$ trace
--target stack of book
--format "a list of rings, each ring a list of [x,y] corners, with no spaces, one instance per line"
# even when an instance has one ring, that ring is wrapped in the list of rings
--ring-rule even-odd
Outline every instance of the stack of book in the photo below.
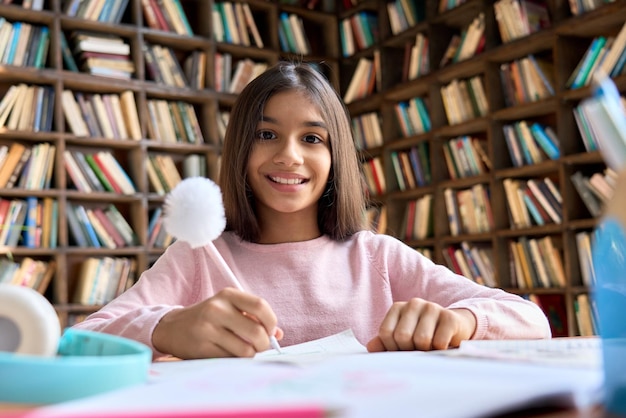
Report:
[[[123,79],[130,79],[135,71],[134,65],[130,58],[130,46],[119,36],[107,34],[100,34],[84,32],[75,32],[72,36],[74,49],[73,50],[74,55],[78,56],[81,62],[81,69],[90,74]]]
[[[499,31],[503,42],[509,42],[550,27],[550,18],[547,5],[545,1],[528,0],[499,0],[494,3],[494,8],[495,16]]]

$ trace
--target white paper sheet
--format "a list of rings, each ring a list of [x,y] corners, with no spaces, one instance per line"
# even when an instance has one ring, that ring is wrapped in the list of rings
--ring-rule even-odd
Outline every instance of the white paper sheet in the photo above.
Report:
[[[457,351],[449,354],[473,357],[527,362],[544,364],[552,366],[571,367],[582,367],[596,369],[602,367],[602,340],[598,337],[583,337],[579,338],[557,338],[537,340],[473,340],[463,341]]]

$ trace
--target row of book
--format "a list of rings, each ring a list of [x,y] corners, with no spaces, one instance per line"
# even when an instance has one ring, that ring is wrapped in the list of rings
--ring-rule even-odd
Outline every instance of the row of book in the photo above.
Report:
[[[419,143],[412,147],[404,150],[395,150],[390,152],[390,159],[398,186],[401,191],[409,190],[429,185],[432,181],[431,174],[431,168],[429,154],[429,143],[424,141]]]
[[[610,125],[605,123],[602,119],[594,118],[591,114],[592,108],[583,104],[582,103],[573,108],[573,113],[577,127],[582,139],[584,147],[588,151],[595,151],[601,148],[600,147],[601,135],[610,135],[614,134],[610,130]],[[626,99],[624,96],[620,96],[622,107],[626,106]]]
[[[513,165],[517,167],[539,163],[548,159],[557,159],[561,156],[560,149],[560,142],[552,127],[535,122],[529,122],[525,120],[521,120],[510,124],[506,124],[502,126],[504,137]]]
[[[10,22],[4,17],[0,17],[0,63],[2,64],[25,67],[43,68],[46,63],[50,41],[48,26],[41,26],[23,22]]]
[[[374,45],[378,40],[378,16],[370,11],[359,11],[341,20],[339,24],[339,32],[342,50],[342,56],[347,57],[353,55],[356,51],[364,50]]]
[[[420,32],[415,37],[415,41],[411,42],[407,41],[405,48],[405,52],[402,78],[403,82],[416,79],[426,74],[430,71],[429,38]]]
[[[425,19],[425,3],[408,0],[394,0],[386,4],[390,26],[393,34],[396,35],[414,26]]]
[[[520,179],[509,178],[502,180],[507,204],[507,211],[512,228],[528,228],[536,225],[559,224],[563,221],[563,199],[560,191],[550,177],[542,178]],[[469,188],[454,190],[450,188],[444,189],[444,198],[448,219],[450,234],[456,236],[463,234],[475,234],[492,231],[495,226],[491,206],[489,189],[480,183]],[[603,171],[587,176],[578,171],[571,175],[572,182],[592,216],[601,216],[603,206],[611,197],[613,193],[616,173],[608,168]],[[384,193],[380,191],[376,178],[371,178],[376,171],[376,163],[371,160],[364,164],[365,175],[370,193],[377,195]],[[391,160],[395,170],[399,159],[394,151]],[[407,190],[406,185],[401,185],[399,190]],[[411,153],[404,153],[407,159]],[[396,171],[396,177],[403,175]],[[410,210],[407,204],[406,214]],[[413,157],[418,154],[413,151]],[[589,203],[591,198],[593,203]]]
[[[492,250],[485,246],[475,245],[471,245],[466,241],[462,241],[460,245],[450,245],[445,247],[442,252],[445,261],[449,268],[456,273],[476,282],[476,283],[490,287],[497,287],[492,261],[493,257]]]
[[[375,111],[376,112],[366,112],[352,118],[351,121],[351,125],[355,143],[358,149],[364,150],[378,147],[383,145],[383,137],[381,127],[382,122],[379,113]]]
[[[205,155],[193,154],[184,156],[181,161],[177,164],[171,155],[163,154],[150,154],[146,160],[146,168],[148,176],[150,191],[162,196],[168,193],[172,190],[181,182],[183,178],[194,177],[207,177],[207,161]]]
[[[417,240],[422,240],[432,236],[434,228],[434,223],[433,219],[434,213],[433,205],[434,197],[432,194],[427,194],[415,199],[411,200],[407,202],[406,208],[400,229],[400,238],[406,241]]]
[[[133,91],[128,90],[118,94],[90,94],[65,90],[62,93],[62,107],[70,132],[77,136],[140,140],[143,136]],[[52,128],[52,112],[54,104],[54,91],[51,87],[31,86],[24,84],[10,86],[0,103],[0,126],[6,126],[9,130],[48,131]],[[149,117],[148,130],[150,138],[160,142],[179,143],[203,143],[204,139],[195,110],[192,104],[180,101],[147,100],[147,108]]]
[[[506,106],[510,107],[541,100],[553,96],[555,93],[554,84],[555,86],[553,65],[550,61],[538,58],[531,54],[525,57],[501,64],[499,73]]]
[[[484,50],[486,42],[485,31],[485,18],[484,13],[480,13],[458,34],[454,34],[451,38],[440,62],[440,69],[451,63],[456,63],[472,57],[478,54]]]
[[[56,248],[58,240],[58,202],[51,198],[39,199],[35,197],[28,197],[24,199],[0,199],[0,246],[12,247],[21,246],[28,248]]]
[[[476,234],[488,232],[493,230],[495,226],[492,208],[490,201],[490,193],[488,187],[482,184],[476,184],[469,188],[456,190],[449,188],[444,189],[444,198],[446,211],[451,235],[456,236],[463,234]]]
[[[167,248],[175,239],[172,235],[168,233],[166,229],[163,225],[163,211],[162,207],[158,207],[151,213],[148,230],[148,248]]]
[[[428,99],[421,97],[414,97],[408,100],[399,102],[394,105],[394,112],[402,134],[405,137],[409,137],[425,133],[431,131],[432,125],[428,108]]]
[[[535,0],[497,0],[493,5],[496,20],[501,38],[504,43],[512,41],[550,27],[551,23],[547,2]]]
[[[107,303],[123,293],[127,289],[134,284],[136,272],[136,260],[124,257],[89,257],[81,263],[79,267],[71,302],[83,305],[102,305]]]
[[[365,57],[360,58],[358,61],[347,88],[343,96],[344,103],[349,104],[356,100],[364,98],[372,94],[377,88],[380,89],[380,78],[381,74],[380,59],[380,55],[378,51],[374,51],[374,58],[370,59]]]
[[[512,285],[521,289],[552,288],[562,288],[566,286],[566,279],[563,267],[562,257],[560,251],[555,245],[551,237],[547,236],[540,238],[530,238],[523,236],[515,240],[510,240],[509,244],[510,260],[512,261],[511,272],[511,277]]]
[[[452,138],[447,141],[443,142],[442,147],[448,173],[451,179],[456,179],[484,174],[491,170],[492,166],[491,161],[485,151],[483,143],[486,142],[476,137],[466,135],[456,138]]]
[[[49,143],[42,143],[30,146],[14,142],[9,145],[0,145],[0,187],[7,188],[16,188],[30,190],[41,190],[50,189],[56,152],[56,146]]]
[[[56,151],[56,146],[46,143],[37,144],[31,147],[14,141],[11,145],[0,145],[0,188],[16,188],[30,190],[39,190],[50,189]],[[108,192],[130,195],[136,193],[136,188],[132,180],[113,155],[108,150],[89,153],[78,150],[66,150],[64,152],[64,164],[72,184],[81,192]],[[153,190],[162,196],[174,188],[181,180],[181,176],[171,156],[167,155],[151,155],[147,162],[148,177]],[[185,156],[182,162],[183,177],[198,176],[206,176],[206,156],[193,154]]]
[[[109,34],[100,34],[93,32],[74,31],[70,35],[70,43],[66,40],[65,33],[61,32],[61,46],[64,68],[74,72],[85,72],[89,74],[123,79],[127,80],[132,78],[136,70],[133,62],[130,57],[130,45],[121,37]],[[145,42],[142,47],[147,73],[147,78],[158,83],[181,88],[204,89],[206,84],[205,80],[206,74],[207,56],[206,52],[195,50],[185,52],[184,57],[179,60],[177,51],[172,48]]]
[[[603,208],[606,202],[610,200],[614,192],[615,184],[617,175],[615,171],[609,168],[605,168],[602,172],[595,172],[589,175],[585,175],[579,169],[569,176],[575,189],[591,215],[595,217],[601,216]]]
[[[268,67],[268,62],[256,62],[249,58],[241,59],[235,62],[233,70],[233,59],[231,54],[216,52],[214,59],[214,64],[215,82],[214,87],[217,92],[226,92],[235,94],[239,94],[248,83],[265,71]]]
[[[30,257],[24,257],[20,262],[7,258],[0,259],[0,284],[8,284],[28,287],[33,289],[43,295],[46,291],[54,275],[57,263],[53,260],[48,261],[36,260]]]
[[[616,36],[598,36],[593,39],[579,62],[573,71],[566,84],[567,87],[574,89],[589,85],[594,73],[604,74],[613,77],[623,74],[626,67],[626,22]]]
[[[90,94],[65,90],[62,93],[62,109],[71,133],[80,137],[89,137],[117,139],[123,140],[128,139],[139,140],[143,137],[140,126],[137,108],[133,91],[127,90],[120,94]]]
[[[489,112],[489,107],[481,76],[477,75],[466,79],[455,79],[446,85],[440,86],[440,92],[448,124],[453,125],[458,124],[476,118],[485,116]]]
[[[144,42],[142,48],[146,65],[147,72],[151,79],[160,84],[180,88],[190,87],[188,76],[176,57],[176,53],[173,48]],[[185,62],[189,63],[194,56],[205,56],[204,52],[198,52],[190,54]],[[187,63],[184,68],[190,68]]]
[[[553,181],[548,177],[542,178],[518,179],[507,178],[503,180],[503,185],[507,203],[508,213],[510,218],[512,228],[527,228],[533,225],[543,225],[551,223],[560,224],[563,219],[563,199],[560,191]]]
[[[182,143],[201,144],[205,142],[196,112],[194,108],[193,104],[181,101],[169,101],[162,99],[149,99],[147,103],[149,119],[147,125],[149,138],[159,142],[176,144],[177,143]]]
[[[279,24],[278,29],[279,41],[282,51],[303,55],[308,55],[312,53],[312,49],[309,38],[306,34],[303,19],[298,15],[294,13],[281,12],[279,15]]]
[[[592,259],[592,250],[594,243],[595,232],[591,231],[581,231],[575,233],[576,246],[578,255],[578,259],[582,284],[585,286],[591,287],[596,285],[596,278],[594,265]]]
[[[252,12],[247,2],[237,2],[219,1],[212,4],[212,21],[213,35],[218,42],[222,42],[246,46],[254,46],[260,48],[264,48],[264,43],[257,26]]]
[[[194,34],[180,0],[141,0],[141,5],[144,18],[149,27],[153,29],[165,31],[187,36],[193,36]]]
[[[369,195],[378,196],[385,195],[387,188],[381,157],[377,156],[362,162],[362,169],[364,174],[366,186],[366,190]]]
[[[34,132],[50,132],[52,128],[55,92],[53,87],[49,86],[37,86],[21,83],[16,85],[11,85],[0,101],[0,129]]]
[[[585,292],[577,295],[574,301],[574,311],[576,319],[578,334],[583,337],[588,337],[596,335],[599,335],[598,320],[598,314],[595,300],[589,297]]]
[[[121,20],[127,8],[129,0],[65,0],[63,6],[63,13],[70,17],[78,18],[106,23],[118,24]]]
[[[577,16],[596,9],[601,6],[608,3],[612,3],[617,0],[569,0],[568,2],[570,10],[573,15]]]
[[[91,152],[87,152],[66,149],[63,153],[65,168],[74,187],[79,191],[84,193],[95,192],[108,192],[126,195],[132,195],[137,193],[137,189],[133,181],[111,152],[107,150]]]
[[[136,234],[128,222],[114,204],[109,204],[105,208],[99,207],[86,207],[80,204],[67,202],[65,213],[68,223],[70,235],[74,244],[79,247],[105,248],[110,249],[120,248],[132,246],[139,244],[138,239]]]
[[[175,186],[182,181],[182,177],[177,168],[172,157],[165,154],[157,154],[153,155],[150,155],[146,162],[146,166],[148,175],[149,182],[151,189],[160,195],[164,195],[174,189]],[[192,161],[191,156],[187,156],[184,161]],[[191,163],[186,163],[185,168],[186,166]]]

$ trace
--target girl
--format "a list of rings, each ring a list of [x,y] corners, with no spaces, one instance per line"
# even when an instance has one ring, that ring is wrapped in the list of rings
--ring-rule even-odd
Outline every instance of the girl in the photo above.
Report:
[[[284,346],[316,339],[351,328],[358,339],[371,351],[444,349],[458,346],[463,339],[530,338],[549,338],[551,329],[543,312],[534,304],[504,291],[481,286],[434,263],[397,239],[368,231],[364,222],[365,204],[359,162],[351,134],[348,112],[336,92],[321,74],[306,64],[281,62],[255,79],[242,91],[233,107],[224,143],[220,179],[227,222],[226,230],[214,243],[247,292],[238,291],[202,248],[193,249],[183,242],[174,242],[132,288],[75,327],[121,335],[150,345],[156,358],[168,354],[181,358],[250,357],[269,348],[269,335],[277,336]]]

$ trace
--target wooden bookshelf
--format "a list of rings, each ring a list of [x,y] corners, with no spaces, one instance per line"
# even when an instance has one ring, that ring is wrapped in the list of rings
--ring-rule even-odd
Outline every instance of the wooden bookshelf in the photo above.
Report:
[[[180,2],[194,35],[156,29],[148,24],[143,7],[146,0],[129,0],[117,24],[66,15],[67,0],[44,0],[42,10],[29,10],[17,5],[0,5],[0,16],[9,21],[45,26],[50,31],[47,58],[42,68],[0,65],[0,100],[11,86],[21,83],[50,87],[55,93],[51,109],[52,127],[48,133],[4,129],[0,131],[0,146],[17,142],[30,147],[43,142],[57,147],[50,187],[42,190],[0,189],[1,199],[51,198],[58,201],[58,240],[56,248],[28,248],[21,244],[2,250],[19,261],[29,257],[55,263],[53,280],[45,293],[58,311],[63,327],[100,306],[72,304],[81,264],[90,257],[127,257],[135,262],[136,277],[159,257],[164,248],[151,246],[150,222],[154,211],[162,205],[164,197],[150,184],[146,160],[152,156],[169,156],[180,172],[188,155],[201,155],[206,162],[203,170],[209,178],[217,178],[221,139],[217,119],[229,111],[237,95],[215,84],[228,73],[232,76],[241,60],[270,65],[284,58],[316,63],[343,97],[361,58],[379,62],[380,71],[371,94],[347,104],[352,117],[373,113],[379,114],[383,144],[361,150],[364,162],[377,157],[382,164],[386,191],[369,195],[373,207],[385,208],[384,232],[405,239],[406,226],[402,222],[409,201],[433,195],[432,231],[426,238],[405,240],[409,245],[432,254],[434,261],[446,265],[444,250],[450,246],[460,247],[463,242],[491,250],[496,285],[514,293],[539,295],[550,302],[567,323],[559,334],[578,335],[575,307],[576,296],[590,292],[583,283],[575,237],[578,232],[592,231],[598,220],[587,210],[569,178],[578,170],[588,175],[605,167],[599,152],[587,152],[572,111],[590,92],[589,86],[574,90],[566,88],[567,81],[594,36],[615,36],[626,20],[626,6],[620,0],[577,15],[570,10],[567,1],[547,0],[551,27],[506,43],[502,43],[492,0],[468,0],[451,9],[439,12],[439,0],[404,2],[367,0],[358,2],[325,0],[304,2],[298,1],[233,0],[233,6],[246,4],[258,27],[263,47],[215,38],[214,7],[226,2],[193,0]],[[141,135],[139,140],[74,135],[63,112],[61,93],[65,90],[91,95],[131,93],[136,103]],[[134,71],[129,80],[97,76],[69,70],[62,53],[61,34],[69,40],[77,30],[118,36],[128,43]],[[503,183],[506,179],[523,180],[549,177],[560,190],[563,200],[562,222],[513,229]],[[86,209],[105,208],[112,203],[133,228],[137,244],[113,249],[76,246],[68,227],[68,219],[63,215],[70,204],[83,205]],[[509,244],[522,238],[541,238],[549,236],[560,253],[567,282],[562,286],[522,289],[514,285]],[[133,180],[137,191],[128,195],[106,192],[85,193],[76,190],[64,166],[64,151],[98,152],[109,151]],[[531,55],[551,61],[555,93],[545,99],[508,106],[499,75],[502,65]],[[552,126],[560,141],[560,158],[515,167],[509,155],[502,126],[524,120]],[[493,229],[476,233],[452,233],[446,214],[445,194],[479,186],[489,190],[489,201],[493,217]],[[157,101],[183,102],[193,107],[204,141],[200,143],[156,141],[148,102]],[[203,73],[204,87],[178,87],[156,80],[142,46],[157,45],[170,50],[183,70],[187,57],[202,53],[206,60]],[[478,117],[466,117],[462,123],[449,124],[441,88],[471,78],[480,78],[489,109]],[[478,140],[491,166],[483,174],[451,178],[444,155],[446,144],[466,135]],[[392,163],[392,155],[416,147],[427,149],[430,181],[423,186],[401,190]],[[439,67],[452,37],[464,31],[481,12],[484,16],[484,46],[474,57]],[[341,22],[358,15],[378,17],[372,29],[373,45],[358,47],[354,53],[345,57],[340,33]],[[418,97],[425,101],[432,130],[405,137],[397,121],[395,106]],[[282,13],[300,20],[311,50],[307,55],[287,51],[278,29]],[[428,39],[429,71],[412,79],[406,79],[405,55],[420,33]],[[424,4],[416,23],[394,34],[389,22],[390,3]],[[626,93],[626,75],[614,77],[619,89]],[[227,55],[230,63],[225,67],[215,65]]]
[[[331,1],[311,2],[312,8],[284,3],[255,0],[245,2],[260,30],[264,48],[215,40],[212,12],[221,1],[190,0],[180,2],[193,33],[156,29],[147,23],[143,0],[129,0],[117,23],[66,15],[68,0],[44,0],[42,10],[24,9],[19,1],[14,5],[0,5],[0,16],[12,23],[19,22],[48,27],[49,43],[44,66],[38,68],[0,64],[0,100],[12,85],[23,84],[51,87],[55,94],[51,109],[52,127],[48,133],[3,128],[0,132],[0,145],[9,145],[15,142],[31,147],[40,143],[54,145],[56,149],[50,187],[42,190],[26,190],[22,188],[0,189],[0,198],[10,200],[33,196],[39,199],[52,198],[58,202],[58,238],[55,248],[26,248],[21,238],[16,246],[2,248],[5,259],[9,255],[19,262],[28,257],[45,261],[55,261],[54,274],[45,294],[58,312],[63,327],[98,309],[99,305],[73,303],[81,267],[88,258],[122,257],[133,261],[136,278],[159,257],[164,249],[151,246],[149,227],[153,212],[162,205],[164,198],[150,183],[147,171],[147,159],[152,156],[169,157],[181,175],[186,157],[199,154],[206,161],[200,171],[212,179],[217,179],[220,150],[220,139],[216,121],[220,112],[228,112],[237,95],[216,89],[216,79],[222,70],[215,70],[215,56],[227,53],[231,58],[230,77],[234,73],[237,62],[246,59],[271,65],[283,57],[321,63],[320,70],[339,88],[339,46],[336,14]],[[74,134],[63,111],[61,93],[65,90],[90,96],[131,92],[136,103],[141,139],[117,139],[105,136],[79,136]],[[105,77],[69,70],[62,53],[61,34],[71,43],[73,34],[80,31],[119,37],[130,46],[129,60],[135,69],[129,79]],[[77,246],[70,232],[65,210],[72,205],[81,205],[86,209],[105,208],[113,204],[133,229],[136,240],[133,244],[110,249]],[[95,191],[88,193],[77,191],[64,165],[64,151],[80,151],[86,154],[106,151],[111,153],[134,182],[137,192],[129,194]],[[171,103],[182,102],[190,106],[195,113],[203,140],[191,143],[179,141],[181,135],[161,141],[156,141],[148,103],[161,100]],[[156,45],[171,50],[179,66],[184,70],[185,60],[193,54],[203,54],[206,60],[202,77],[205,83],[203,88],[178,86],[156,80],[143,48],[147,45]],[[281,13],[293,14],[300,19],[310,42],[311,54],[305,55],[282,52],[277,27]]]
[[[508,291],[522,295],[537,295],[544,300],[544,310],[549,310],[555,335],[579,336],[576,315],[576,297],[590,292],[590,288],[583,283],[575,237],[578,232],[594,230],[597,220],[585,207],[569,177],[578,170],[588,174],[602,170],[605,166],[598,151],[587,152],[573,116],[573,108],[591,93],[590,86],[574,90],[566,88],[567,80],[595,36],[616,36],[626,21],[626,3],[617,1],[578,15],[573,14],[567,2],[552,0],[546,1],[551,21],[550,27],[506,43],[502,43],[492,1],[469,0],[449,10],[438,12],[439,0],[425,1],[424,19],[394,35],[389,22],[388,5],[393,1],[366,1],[338,12],[339,21],[365,10],[378,13],[377,40],[373,46],[340,59],[341,75],[341,91],[344,95],[359,58],[373,59],[376,50],[381,54],[382,86],[369,96],[347,104],[352,117],[376,111],[382,122],[383,145],[362,150],[363,161],[376,157],[382,160],[387,189],[385,193],[370,195],[371,205],[387,207],[386,233],[402,239],[415,248],[431,250],[435,262],[446,264],[445,248],[463,243],[490,248],[496,285]],[[523,180],[549,177],[559,189],[563,198],[561,222],[513,228],[503,183],[505,179]],[[511,263],[510,242],[521,238],[538,239],[549,236],[561,257],[566,283],[560,286],[521,288],[514,283]],[[507,105],[500,76],[501,65],[532,55],[552,63],[554,94],[540,100],[514,105]],[[553,127],[560,141],[558,158],[516,167],[511,161],[501,126],[521,120],[542,123]],[[446,214],[445,189],[458,191],[480,185],[489,190],[494,227],[485,232],[452,234]],[[440,89],[455,80],[468,79],[475,76],[482,78],[489,109],[483,116],[473,116],[460,123],[449,125]],[[479,139],[492,166],[486,173],[454,179],[450,177],[444,156],[444,143],[465,134]],[[430,156],[432,184],[402,191],[396,177],[391,154],[420,144],[427,142]],[[438,67],[452,36],[467,26],[480,13],[484,14],[485,45],[483,51],[468,59]],[[427,238],[406,240],[403,220],[408,202],[429,194],[433,195],[432,233]],[[402,132],[394,108],[398,103],[419,96],[427,101],[432,130],[407,137]],[[402,79],[406,50],[420,32],[429,39],[429,73],[412,80]],[[626,76],[620,75],[613,78],[621,92],[626,92]]]

